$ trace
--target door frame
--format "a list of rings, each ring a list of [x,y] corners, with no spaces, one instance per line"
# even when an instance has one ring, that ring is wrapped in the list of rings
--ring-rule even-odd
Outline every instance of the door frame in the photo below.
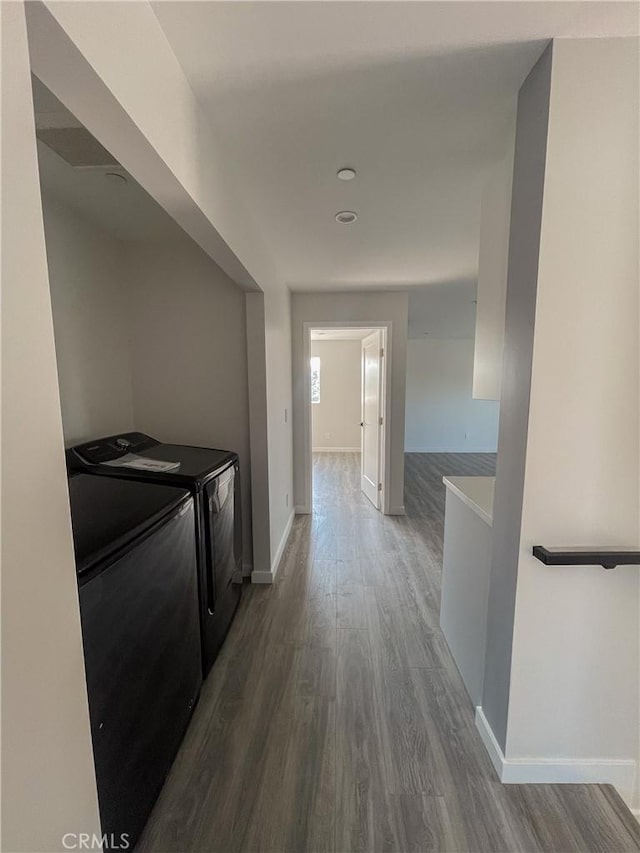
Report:
[[[390,424],[391,413],[392,357],[393,348],[392,333],[392,320],[345,320],[339,321],[329,320],[327,321],[304,321],[303,329],[304,425],[305,506],[297,512],[311,513],[313,509],[313,487],[312,470],[313,466],[312,447],[312,424],[311,381],[309,366],[311,351],[311,330],[316,329],[338,329],[343,328],[380,329],[382,333],[382,345],[384,352],[382,371],[382,402],[383,420],[380,444],[380,473],[382,485],[381,510],[384,514],[390,514],[390,473],[391,433]]]
[[[377,328],[367,331],[367,335],[360,340],[361,372],[361,431],[360,436],[361,451],[360,480],[361,490],[364,494],[374,505],[377,510],[383,510],[383,496],[381,486],[383,478],[383,469],[382,465],[385,416],[383,412],[384,398],[383,390],[384,378],[384,356],[380,356],[380,351],[385,352],[385,337],[384,330]],[[376,446],[376,455],[377,459],[375,483],[365,476],[365,461],[364,454],[366,423],[365,408],[366,394],[365,390],[366,372],[365,341],[375,337],[375,344],[378,348],[377,403],[377,420],[382,419],[382,423],[375,424]],[[374,484],[374,495],[373,499],[366,491],[363,486],[365,479]]]

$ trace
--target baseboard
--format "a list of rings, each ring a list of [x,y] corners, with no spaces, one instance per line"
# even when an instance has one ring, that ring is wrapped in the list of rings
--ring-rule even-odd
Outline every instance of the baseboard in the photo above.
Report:
[[[322,452],[355,452],[360,453],[362,448],[358,447],[313,447],[311,451],[315,453]]]
[[[406,510],[403,504],[402,506],[390,507],[387,515],[396,516],[402,516],[406,515]]]
[[[273,583],[274,576],[271,571],[252,571],[251,578],[251,584],[269,584]]]
[[[475,719],[476,727],[480,735],[486,750],[500,780],[502,780],[505,759],[501,748],[496,739],[492,729],[487,720],[484,714],[481,706],[476,706],[475,713]]]
[[[269,584],[274,582],[278,570],[283,556],[296,514],[293,509],[287,522],[272,564],[270,571],[253,571],[251,575],[251,582],[258,584]]]
[[[309,507],[305,505],[296,505],[294,508],[294,513],[297,515],[307,515],[311,513],[311,511]]]
[[[245,577],[251,577],[251,576],[253,572],[253,565],[249,563],[243,563],[242,568],[242,576]]]
[[[274,580],[280,565],[295,518],[295,510],[292,509],[284,530],[273,561],[271,570]]]
[[[636,764],[635,760],[609,759],[521,758],[509,759],[505,757],[485,716],[481,706],[477,706],[475,719],[477,728],[500,781],[506,784],[560,784],[564,783],[583,784],[612,784],[627,804],[631,802],[635,780]]]

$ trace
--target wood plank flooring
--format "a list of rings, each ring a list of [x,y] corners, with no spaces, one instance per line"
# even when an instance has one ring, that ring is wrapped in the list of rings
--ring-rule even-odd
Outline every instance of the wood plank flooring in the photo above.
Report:
[[[380,516],[360,493],[358,455],[321,453],[314,460],[314,514],[297,518],[274,586],[247,586],[235,623],[205,686],[186,738],[137,849],[142,853],[268,851],[275,853],[351,853],[355,851],[386,851],[390,853],[538,851],[615,853],[640,850],[640,828],[613,789],[607,786],[504,786],[499,783],[474,727],[474,712],[438,626],[444,504],[443,474],[492,474],[495,462],[491,455],[413,454],[406,457],[406,517]]]

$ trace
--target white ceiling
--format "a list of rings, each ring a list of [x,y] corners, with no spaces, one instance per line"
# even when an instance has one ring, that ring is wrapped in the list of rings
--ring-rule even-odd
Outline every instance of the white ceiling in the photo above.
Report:
[[[513,120],[516,92],[550,37],[633,35],[639,26],[636,3],[592,2],[397,2],[164,2],[152,3],[158,19],[214,129],[234,154],[229,164],[240,192],[255,214],[283,281],[296,290],[425,285],[471,279],[477,273],[479,197],[486,166],[501,155]],[[360,218],[352,225],[338,225],[333,216],[341,209],[356,209]],[[338,181],[334,174],[342,166],[353,166],[359,174],[350,184]]]

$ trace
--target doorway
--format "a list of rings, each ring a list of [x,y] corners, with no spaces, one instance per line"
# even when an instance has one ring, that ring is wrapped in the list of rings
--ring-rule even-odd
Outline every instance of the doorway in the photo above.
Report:
[[[386,327],[368,326],[308,328],[308,399],[311,458],[309,462],[312,499],[315,505],[331,503],[337,492],[350,492],[354,500],[374,510],[383,510],[385,505],[386,417]]]

